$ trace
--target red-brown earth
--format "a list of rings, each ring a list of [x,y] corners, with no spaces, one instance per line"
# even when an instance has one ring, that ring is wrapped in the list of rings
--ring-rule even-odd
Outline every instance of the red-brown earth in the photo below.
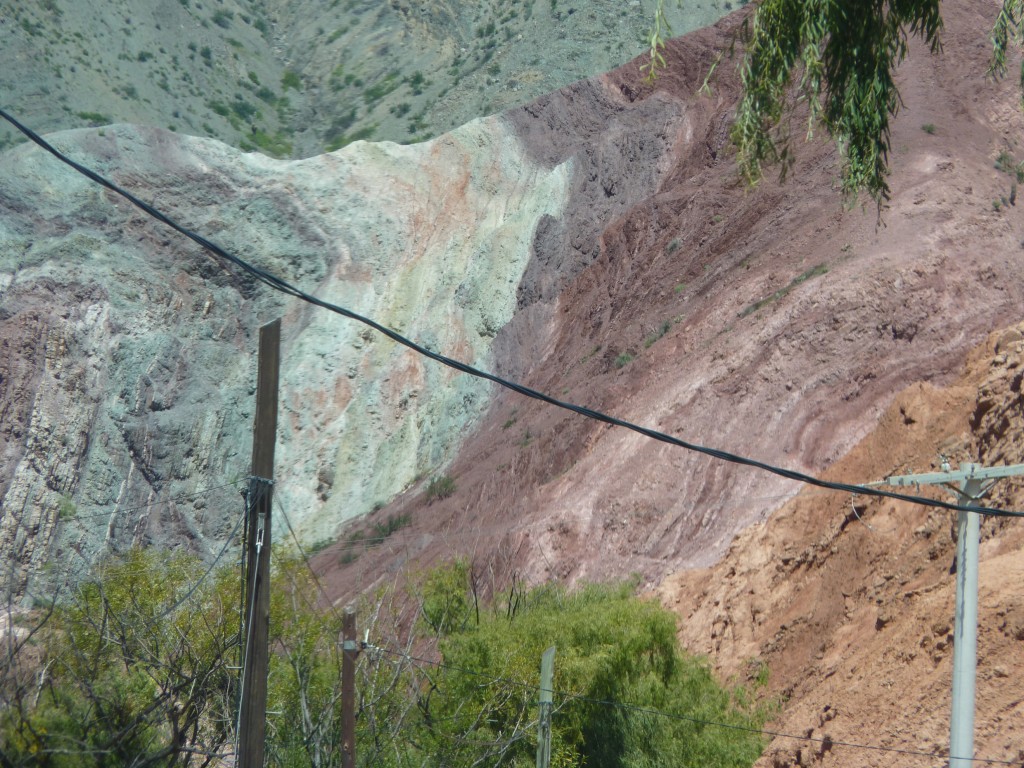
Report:
[[[570,157],[589,172],[577,175],[576,199],[564,221],[539,234],[537,251],[550,262],[521,293],[519,314],[499,340],[499,370],[553,396],[605,411],[688,440],[852,484],[938,467],[940,452],[956,461],[1021,462],[1020,333],[989,335],[1020,322],[1023,296],[1022,227],[1012,174],[994,166],[1016,164],[1023,121],[1016,83],[987,79],[988,40],[996,6],[963,2],[944,4],[944,52],[934,56],[915,44],[898,73],[903,105],[892,131],[892,198],[878,219],[873,205],[845,209],[835,187],[839,168],[834,147],[800,140],[786,184],[767,180],[754,191],[737,180],[727,129],[739,90],[734,64],[725,58],[698,92],[741,17],[675,41],[669,48],[669,69],[653,87],[641,86],[636,64],[562,90],[509,115],[549,163]],[[342,602],[412,565],[460,555],[497,585],[515,574],[532,581],[622,578],[634,573],[678,614],[685,646],[708,656],[724,677],[754,676],[763,661],[769,669],[769,693],[781,697],[781,710],[773,725],[780,733],[941,754],[947,739],[953,578],[949,512],[800,489],[796,483],[652,441],[503,391],[448,470],[456,490],[450,497],[427,501],[425,480],[361,526],[409,515],[409,525],[371,547],[342,539],[316,556],[331,599]],[[982,549],[977,755],[1013,761],[1024,760],[1024,720],[1013,681],[1024,667],[1024,599],[1018,594],[1023,540],[1017,520],[986,522]],[[776,738],[762,762],[765,765],[924,765],[939,759]],[[645,157],[630,123],[644,113],[644,131],[653,130],[670,147],[658,160],[654,193],[610,207],[630,174],[606,160]],[[1020,483],[1004,480],[989,503],[1024,510]]]

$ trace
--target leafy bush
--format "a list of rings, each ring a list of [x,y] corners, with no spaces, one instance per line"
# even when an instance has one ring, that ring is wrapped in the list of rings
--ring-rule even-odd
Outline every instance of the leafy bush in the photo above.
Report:
[[[302,89],[302,84],[299,74],[291,70],[286,70],[281,77],[281,82],[282,88],[286,91],[290,88],[301,91]]]
[[[76,113],[79,118],[88,122],[91,127],[110,124],[112,121],[110,117],[101,113],[84,111]]]
[[[180,764],[190,753],[216,753],[227,743],[233,673],[227,667],[234,662],[237,639],[237,578],[225,571],[194,586],[196,575],[203,572],[195,558],[135,550],[103,562],[68,601],[58,603],[40,634],[42,641],[33,650],[46,674],[27,696],[24,690],[4,684],[4,706],[0,708],[0,753],[5,755],[5,766],[38,765],[96,768],[115,765]]]
[[[764,743],[756,732],[768,712],[752,704],[746,690],[729,691],[718,684],[705,661],[683,654],[677,644],[674,617],[657,604],[634,597],[630,585],[588,585],[575,592],[550,584],[525,592],[514,589],[507,599],[479,609],[467,564],[458,561],[429,574],[422,597],[424,623],[440,637],[441,666],[431,677],[431,693],[421,701],[417,719],[409,724],[407,763],[418,765],[425,756],[435,765],[533,765],[536,749],[535,733],[525,725],[535,718],[539,661],[545,648],[555,645],[552,764],[562,766],[699,766],[710,768],[747,768],[758,758]]]
[[[683,654],[677,646],[674,617],[657,604],[634,597],[630,585],[589,585],[573,592],[552,584],[526,591],[517,585],[489,604],[482,601],[472,567],[458,560],[424,574],[410,590],[386,589],[363,602],[359,627],[368,629],[371,645],[359,657],[356,674],[358,752],[361,765],[388,768],[415,766],[533,766],[535,757],[538,668],[543,649],[555,645],[552,764],[561,767],[655,768],[684,765],[712,768],[748,768],[761,752],[760,728],[767,711],[752,704],[749,692],[721,688],[704,661]],[[19,675],[7,668],[0,690],[0,752],[5,766],[53,768],[207,764],[207,757],[231,751],[237,704],[238,578],[233,566],[209,574],[191,557],[136,550],[102,563],[68,600],[52,604]],[[319,586],[304,561],[275,554],[271,587],[270,660],[266,754],[268,765],[301,768],[340,765],[340,614],[320,604]],[[411,597],[421,618],[413,622],[408,612]],[[431,655],[441,664],[421,663]]]
[[[234,17],[234,13],[226,10],[216,10],[212,17],[213,22],[218,26],[225,29],[229,28]]]

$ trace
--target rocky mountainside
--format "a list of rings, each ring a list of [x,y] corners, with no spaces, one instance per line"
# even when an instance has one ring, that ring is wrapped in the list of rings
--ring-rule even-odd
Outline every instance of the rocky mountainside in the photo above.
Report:
[[[547,229],[539,231],[527,281],[555,259],[574,261],[560,283],[520,287],[521,310],[497,340],[498,364],[543,391],[703,444],[815,474],[831,466],[873,429],[896,393],[918,381],[942,386],[957,377],[966,355],[992,331],[1020,320],[1023,223],[1009,199],[1023,154],[1016,142],[1023,124],[1015,84],[986,80],[987,58],[982,43],[993,20],[980,9],[951,3],[941,57],[915,49],[900,71],[904,107],[893,129],[893,200],[878,221],[873,210],[844,210],[834,188],[836,161],[833,147],[821,142],[800,145],[788,182],[747,190],[737,181],[728,140],[728,115],[737,93],[734,68],[720,65],[710,93],[697,91],[739,18],[679,40],[670,48],[672,68],[654,89],[636,88],[636,65],[562,91],[507,114],[536,156],[552,164],[574,157],[573,200],[566,207],[569,249],[550,248]],[[360,548],[345,541],[320,556],[340,596],[383,577],[394,563],[457,552],[486,561],[499,552],[505,570],[532,578],[601,579],[633,573],[651,586],[681,567],[713,564],[738,531],[769,516],[800,489],[795,483],[668,446],[501,392],[449,470],[457,491],[443,500],[408,493],[382,514],[411,521],[409,528],[347,563]],[[658,153],[654,192],[626,187],[640,151]],[[623,123],[657,131],[658,140],[621,131]],[[348,537],[374,537],[373,525]],[[638,112],[658,109],[657,119]]]
[[[436,136],[482,115],[491,114],[625,62],[640,52],[653,17],[654,0],[636,0],[627,4],[605,0],[518,0],[508,3],[450,0],[371,2],[364,0],[165,0],[42,1],[0,0],[0,103],[41,132],[114,123],[144,124],[221,140],[241,148],[279,157],[315,155],[363,137],[407,143]],[[729,0],[669,5],[667,14],[677,35],[713,22],[733,7]],[[0,148],[21,138],[0,125]]]
[[[709,446],[852,482],[926,469],[942,454],[994,464],[1020,461],[1020,329],[990,335],[1021,321],[1024,227],[1015,205],[1024,125],[1016,84],[986,80],[986,39],[995,8],[951,1],[941,57],[915,48],[899,73],[904,104],[893,131],[893,202],[884,212],[843,208],[835,192],[836,152],[824,142],[800,145],[786,183],[747,189],[736,179],[727,133],[739,86],[727,59],[703,83],[742,22],[742,13],[670,45],[668,70],[653,87],[643,84],[636,62],[415,146],[355,142],[334,153],[286,163],[162,129],[120,126],[55,133],[58,146],[248,259],[321,296],[366,313],[439,350],[551,393]],[[484,583],[638,577],[683,616],[682,636],[727,674],[752,675],[766,663],[772,691],[784,695],[779,731],[933,753],[941,750],[947,691],[950,546],[946,513],[799,492],[795,483],[671,447],[488,387],[413,356],[358,325],[278,298],[25,144],[0,154],[0,540],[17,586],[56,580],[104,550],[141,542],[217,551],[238,519],[237,483],[247,475],[256,327],[284,315],[284,370],[276,498],[305,544],[328,541],[313,560],[332,599],[340,600],[441,557],[469,557]],[[1021,541],[1012,522],[991,526],[983,553],[983,661],[978,747],[988,758],[1019,760],[1021,713],[1010,683],[1021,666],[1014,583]],[[778,741],[764,765],[890,763],[911,757]],[[1021,509],[1019,486],[1007,482],[991,503]]]
[[[343,519],[366,513],[451,458],[459,437],[487,405],[487,389],[430,365],[351,322],[285,302],[162,227],[33,146],[8,150],[0,183],[0,331],[4,445],[0,477],[3,547],[25,575],[77,551],[85,564],[99,548],[139,543],[211,546],[231,531],[240,506],[233,485],[247,474],[251,430],[255,328],[277,314],[286,316],[278,491],[306,542],[332,536]],[[127,126],[59,134],[56,144],[257,265],[411,336],[476,364],[487,364],[494,337],[512,318],[533,235],[541,222],[563,216],[571,168],[531,161],[507,124],[492,120],[475,122],[429,143],[411,147],[360,143],[333,155],[289,163],[241,153],[217,142]]]
[[[814,743],[776,737],[759,765],[922,766],[921,755],[875,752],[843,743],[948,755],[954,592],[955,513],[901,503],[807,490],[766,521],[741,533],[714,568],[676,573],[657,588],[658,596],[680,614],[680,636],[689,648],[713,658],[723,676],[754,677],[763,665],[770,671],[769,688],[786,703],[775,727],[780,732],[815,738]],[[843,481],[939,470],[937,448],[954,464],[976,460],[987,466],[1024,463],[1024,402],[1021,395],[1024,325],[994,333],[970,355],[960,375],[946,387],[917,383],[899,392],[872,432],[827,472],[828,478]],[[1024,663],[1024,596],[1022,592],[1024,529],[1019,518],[983,521],[979,582],[976,756],[1016,764],[1024,759],[1024,708],[1017,680]],[[997,483],[984,503],[1004,509],[1024,510],[1024,478],[1012,478]]]

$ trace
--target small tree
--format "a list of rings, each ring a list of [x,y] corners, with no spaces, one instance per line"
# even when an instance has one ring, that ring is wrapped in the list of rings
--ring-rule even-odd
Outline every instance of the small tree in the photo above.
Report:
[[[91,578],[79,585],[70,599],[57,605],[43,633],[43,642],[35,648],[39,685],[32,699],[1,713],[0,746],[6,766],[132,767],[210,765],[232,733],[230,715],[234,674],[229,670],[237,645],[237,584],[217,573],[198,583],[193,581],[202,571],[197,560],[187,556],[166,557],[151,551],[133,550],[121,557],[113,557],[100,564]]]
[[[474,622],[468,611],[469,582],[465,568],[456,564],[433,574],[432,604],[463,607],[455,612],[467,619],[445,628],[438,645],[442,663],[421,689],[415,720],[407,729],[408,743],[419,746],[406,752],[407,761],[418,764],[408,752],[414,752],[424,765],[533,766],[536,752],[537,681],[540,656],[547,646],[557,645],[555,672],[556,706],[552,722],[552,762],[560,766],[646,767],[692,765],[747,768],[763,748],[756,732],[706,725],[710,722],[756,730],[765,713],[718,685],[706,663],[682,653],[676,642],[674,617],[655,603],[635,598],[629,586],[589,585],[573,593],[551,584],[515,596],[512,605],[490,604]],[[437,593],[442,584],[453,593],[446,600]],[[462,574],[461,584],[448,576]]]

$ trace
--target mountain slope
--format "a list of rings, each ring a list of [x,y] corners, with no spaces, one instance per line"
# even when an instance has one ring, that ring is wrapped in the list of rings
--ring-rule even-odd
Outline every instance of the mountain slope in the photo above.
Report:
[[[342,0],[108,0],[93,2],[1,0],[0,5],[0,89],[4,104],[40,132],[113,123],[139,123],[221,140],[244,149],[280,157],[314,155],[364,137],[409,143],[441,134],[484,114],[491,114],[623,62],[640,52],[653,15],[653,0],[629,4],[600,0],[585,3],[525,0],[510,3],[433,0],[426,2]],[[716,1],[681,7],[669,3],[668,14],[677,34],[714,22],[729,9]],[[4,126],[0,126],[0,148],[21,138]]]
[[[486,405],[487,389],[424,362],[354,323],[289,302],[212,257],[32,146],[22,146],[3,155],[8,173],[0,178],[0,341],[5,351],[0,370],[3,446],[0,482],[2,547],[12,560],[18,586],[50,564],[81,569],[100,551],[134,544],[185,545],[213,553],[232,529],[240,509],[236,487],[247,472],[251,428],[255,329],[274,316],[285,315],[277,497],[293,511],[294,525],[307,542],[333,535],[342,519],[365,513],[449,458],[462,432]],[[61,133],[53,141],[73,155],[265,270],[473,363],[487,364],[494,336],[511,316],[537,222],[560,215],[570,168],[533,164],[507,126],[482,120],[417,147],[359,143],[336,154],[288,163],[240,153],[219,143],[129,126]]]
[[[677,573],[658,586],[658,595],[680,615],[680,635],[685,645],[712,658],[723,676],[755,676],[763,663],[770,672],[770,690],[785,702],[773,730],[816,738],[817,743],[777,737],[759,763],[764,766],[799,765],[858,766],[868,764],[921,766],[921,756],[842,746],[840,742],[948,755],[955,579],[951,572],[955,550],[955,513],[902,503],[807,491],[775,513],[769,521],[742,532],[714,568]],[[991,335],[969,358],[960,375],[946,388],[917,383],[898,394],[873,431],[826,473],[829,478],[846,482],[894,474],[939,471],[938,447],[954,465],[973,459],[987,466],[1024,463],[1024,415],[1020,391],[1024,325]],[[976,756],[1018,762],[1024,755],[1024,713],[1016,680],[1024,666],[1024,603],[1020,591],[1024,532],[1018,519],[990,519],[983,521],[979,583]],[[1003,509],[1024,510],[1024,480],[1010,477],[997,483],[983,503]],[[837,745],[823,747],[826,738]]]
[[[752,192],[737,182],[727,137],[729,113],[738,89],[733,68],[719,65],[710,95],[697,92],[739,18],[678,40],[670,49],[670,70],[654,89],[638,87],[636,65],[561,91],[508,114],[536,156],[551,164],[571,156],[577,169],[563,226],[540,230],[528,275],[553,263],[565,266],[555,284],[520,289],[520,312],[498,340],[499,365],[542,390],[685,438],[771,463],[818,473],[840,458],[873,428],[896,392],[915,382],[942,384],[954,378],[968,352],[990,332],[1020,319],[1022,226],[1017,208],[999,201],[1011,193],[1016,136],[1022,127],[1014,84],[988,82],[982,40],[992,21],[981,9],[953,3],[946,11],[945,53],[937,57],[916,49],[900,71],[905,105],[894,128],[893,201],[878,223],[873,211],[843,210],[833,185],[836,164],[833,147],[821,141],[800,146],[786,185],[767,182]],[[650,585],[680,567],[712,564],[725,552],[735,532],[768,516],[799,489],[790,481],[663,445],[502,393],[449,471],[458,491],[448,499],[432,501],[410,494],[385,512],[412,525],[355,561],[346,542],[317,560],[343,594],[361,588],[408,558],[465,555],[530,578],[604,579],[634,572]],[[622,130],[625,124],[651,129],[666,142],[651,195],[628,187],[650,140]]]

